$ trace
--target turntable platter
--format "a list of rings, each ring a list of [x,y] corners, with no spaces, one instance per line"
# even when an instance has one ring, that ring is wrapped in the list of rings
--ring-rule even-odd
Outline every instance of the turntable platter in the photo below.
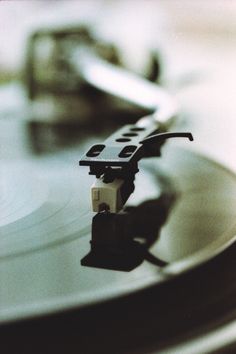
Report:
[[[160,193],[159,176],[164,174],[179,194],[179,198],[166,224],[161,231],[160,237],[150,250],[153,254],[168,264],[164,267],[159,267],[146,261],[131,272],[122,272],[84,267],[80,265],[80,259],[89,252],[92,214],[90,210],[89,189],[94,177],[88,175],[86,170],[63,160],[63,164],[54,158],[39,158],[30,162],[4,165],[1,174],[2,195],[0,201],[1,205],[0,226],[0,274],[1,280],[0,303],[0,318],[2,322],[55,312],[71,308],[78,308],[121,296],[170,279],[218,254],[234,242],[236,235],[235,208],[236,210],[236,176],[218,164],[194,153],[178,148],[164,147],[163,152],[164,159],[152,159],[144,161],[140,165],[142,172],[137,175],[135,193],[130,200],[130,204],[138,203],[144,198],[154,198]],[[77,161],[77,151],[73,155]]]

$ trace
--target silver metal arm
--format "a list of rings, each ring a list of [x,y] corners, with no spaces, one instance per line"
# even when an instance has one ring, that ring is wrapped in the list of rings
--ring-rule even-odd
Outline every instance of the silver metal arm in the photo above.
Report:
[[[177,113],[177,104],[174,98],[158,85],[142,78],[124,69],[111,64],[97,56],[90,48],[85,47],[81,47],[74,50],[70,60],[73,69],[80,79],[101,90],[142,108],[150,110],[151,114],[141,119],[133,126],[124,127],[127,131],[118,132],[114,139],[110,139],[102,145],[97,145],[90,150],[80,164],[90,166],[90,173],[95,174],[97,178],[91,189],[91,196],[92,208],[94,212],[107,211],[115,213],[120,210],[133,190],[133,180],[128,182],[129,178],[127,172],[124,176],[119,176],[119,165],[123,161],[127,161],[127,157],[135,154],[141,146],[140,142],[141,138],[139,130],[143,131],[143,139],[157,131],[160,133],[160,127],[164,128],[164,131],[168,129]],[[102,173],[98,171],[94,172],[94,168],[98,163],[102,165],[107,164],[118,164],[116,168],[118,175],[110,180],[104,180],[103,172],[108,171],[105,167]],[[127,152],[125,145],[129,148],[129,145],[136,146],[133,152]],[[130,175],[134,176],[137,171],[130,171]],[[113,155],[114,151],[119,153]],[[125,197],[121,198],[125,193]],[[102,151],[104,146],[105,150]],[[111,166],[109,168],[115,168]]]
[[[80,48],[75,50],[70,60],[73,67],[81,79],[95,87],[105,92],[145,109],[148,109],[153,112],[153,117],[157,122],[169,125],[169,123],[177,113],[177,104],[174,98],[168,94],[165,90],[158,85],[147,80],[118,66],[111,64],[100,58],[90,50]]]

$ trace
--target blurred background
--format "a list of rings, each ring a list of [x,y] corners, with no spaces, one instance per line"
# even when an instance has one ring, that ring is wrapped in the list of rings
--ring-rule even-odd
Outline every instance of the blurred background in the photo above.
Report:
[[[69,69],[65,65],[65,60],[57,61],[60,49],[49,36],[40,38],[32,37],[33,33],[60,31],[72,33],[72,40],[63,53],[69,53],[77,40],[77,36],[85,38],[88,34],[80,30],[85,27],[92,33],[95,45],[110,60],[140,75],[163,85],[178,99],[180,107],[180,119],[175,129],[190,129],[196,139],[192,148],[218,160],[236,171],[235,143],[236,118],[236,72],[235,68],[236,56],[236,2],[228,0],[201,0],[197,1],[179,0],[116,0],[18,1],[0,1],[0,159],[19,159],[23,156],[48,152],[74,145],[81,130],[91,131],[95,128],[104,131],[111,125],[120,125],[127,121],[132,121],[144,113],[115,100],[111,97],[104,97],[97,99],[99,93],[85,87],[82,91]],[[32,60],[30,42],[36,38],[34,69],[32,73]],[[34,91],[32,87],[32,75],[35,82]],[[90,103],[97,101],[93,108]]]

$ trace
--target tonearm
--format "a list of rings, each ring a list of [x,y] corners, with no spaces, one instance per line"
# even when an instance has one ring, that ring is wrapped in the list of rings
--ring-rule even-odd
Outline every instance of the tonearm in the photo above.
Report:
[[[92,229],[91,252],[81,261],[83,265],[127,270],[140,263],[142,258],[138,244],[125,235],[127,214],[120,212],[134,189],[135,174],[139,171],[138,163],[142,158],[160,156],[162,145],[167,138],[184,137],[193,140],[192,134],[188,132],[170,132],[169,129],[177,113],[177,106],[175,100],[163,89],[159,86],[113,65],[95,56],[78,55],[79,61],[74,59],[83,74],[84,79],[102,90],[151,110],[151,114],[142,118],[135,124],[122,127],[103,142],[92,146],[79,162],[81,166],[89,166],[89,173],[97,178],[91,188],[92,210],[97,213],[93,219]]]

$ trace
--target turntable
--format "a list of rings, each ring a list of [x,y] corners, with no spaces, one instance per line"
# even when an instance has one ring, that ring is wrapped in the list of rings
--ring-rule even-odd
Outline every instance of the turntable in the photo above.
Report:
[[[0,238],[0,297],[1,345],[10,353],[45,353],[49,352],[76,353],[150,353],[155,351],[166,353],[200,353],[234,349],[236,332],[235,317],[236,302],[235,298],[236,180],[235,174],[220,164],[189,147],[196,140],[181,145],[165,140],[174,137],[184,137],[193,140],[192,135],[176,125],[178,108],[175,99],[155,82],[127,71],[121,64],[113,48],[103,43],[99,47],[86,29],[77,28],[72,31],[46,30],[35,32],[30,39],[27,64],[30,68],[27,79],[30,99],[30,111],[24,124],[27,136],[37,154],[26,154],[18,160],[1,159]],[[55,45],[57,56],[53,58],[54,76],[38,76],[37,47],[45,38]],[[84,106],[90,107],[81,111],[79,123],[72,112],[69,123],[65,124],[69,107],[62,102],[67,94],[74,102],[79,94]],[[49,146],[50,134],[45,138],[44,133],[50,131],[58,140],[61,149],[44,154],[41,149]],[[43,117],[42,109],[48,96],[53,110],[45,110],[51,116]],[[68,73],[62,87],[57,75],[59,71]],[[72,138],[68,148],[61,148],[67,133]],[[158,75],[156,58],[151,66],[156,80]],[[58,118],[57,104],[61,98],[61,110]],[[109,122],[111,114],[117,117],[113,123]],[[69,125],[70,129],[65,133],[64,128]],[[104,116],[98,121],[99,114]]]

